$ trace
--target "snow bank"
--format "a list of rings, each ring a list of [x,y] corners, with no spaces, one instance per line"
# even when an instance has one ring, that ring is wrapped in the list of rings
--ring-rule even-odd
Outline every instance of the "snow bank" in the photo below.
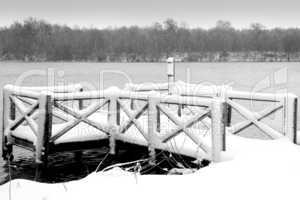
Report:
[[[96,173],[91,174],[82,180],[56,184],[46,184],[23,180],[15,180],[0,187],[0,195],[1,199],[9,199],[9,187],[11,186],[11,198],[15,200],[23,199],[53,199],[57,200],[62,199],[114,199],[190,199],[242,199],[299,199],[298,194],[298,183],[300,176],[300,147],[292,144],[285,138],[271,141],[267,140],[246,139],[236,136],[228,136],[228,154],[232,156],[231,160],[211,165],[198,171],[193,174],[180,176],[152,175],[136,175],[132,173],[125,172],[120,169],[116,168],[106,172]]]

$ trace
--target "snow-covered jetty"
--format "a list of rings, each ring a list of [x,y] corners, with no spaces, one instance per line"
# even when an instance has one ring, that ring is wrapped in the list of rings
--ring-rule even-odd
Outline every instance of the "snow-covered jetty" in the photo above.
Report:
[[[279,94],[251,93],[236,91],[229,87],[217,86],[203,86],[188,84],[181,82],[171,84],[157,84],[127,85],[125,89],[111,88],[101,91],[83,91],[81,85],[52,87],[19,87],[11,85],[6,85],[3,90],[3,113],[2,150],[4,158],[12,159],[13,145],[17,145],[33,151],[36,163],[46,164],[48,155],[55,152],[100,147],[100,145],[108,145],[110,149],[110,154],[117,154],[116,140],[124,142],[148,147],[150,160],[154,165],[156,150],[162,150],[200,159],[206,158],[216,162],[222,160],[222,151],[226,150],[226,133],[236,134],[252,125],[254,125],[262,131],[267,138],[274,139],[286,135],[297,144],[297,97],[292,94]],[[280,110],[282,111],[282,122],[283,128],[277,130],[261,120]],[[234,100],[258,101],[272,104],[259,112],[253,111]],[[239,121],[233,124],[231,119],[232,108],[246,120]],[[163,93],[167,90],[168,94]]]

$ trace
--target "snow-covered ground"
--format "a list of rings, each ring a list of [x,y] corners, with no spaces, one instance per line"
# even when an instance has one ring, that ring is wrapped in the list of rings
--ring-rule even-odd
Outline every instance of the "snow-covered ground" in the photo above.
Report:
[[[46,200],[87,199],[157,199],[236,199],[240,200],[247,199],[299,199],[300,187],[299,183],[300,179],[300,147],[293,144],[285,138],[277,140],[266,140],[248,139],[235,136],[228,136],[227,143],[228,151],[223,155],[224,161],[219,163],[215,163],[192,174],[186,175],[136,175],[117,168],[104,172],[94,173],[83,179],[66,183],[50,184],[40,183],[24,180],[14,180],[4,185],[0,186],[0,194],[1,200],[8,199],[18,200],[31,199]]]

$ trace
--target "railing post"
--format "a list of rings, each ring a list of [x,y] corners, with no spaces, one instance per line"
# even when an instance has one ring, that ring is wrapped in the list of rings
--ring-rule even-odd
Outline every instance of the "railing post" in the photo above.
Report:
[[[11,154],[12,152],[12,145],[10,141],[10,130],[5,130],[8,128],[10,121],[15,120],[15,113],[16,111],[14,103],[11,101],[10,97],[12,94],[11,90],[5,86],[3,90],[3,100],[2,105],[3,105],[2,124],[2,132],[1,136],[2,136],[1,140],[2,144],[2,154],[3,158],[6,158],[8,152],[8,154]],[[6,136],[6,131],[8,131]]]
[[[78,100],[78,106],[79,110],[82,110],[84,106],[83,103],[83,99],[79,99],[81,100]],[[83,92],[83,88],[81,87],[79,90],[79,92]]]
[[[221,98],[222,99],[226,102],[228,98],[229,98],[228,95],[232,89],[231,87],[222,85],[223,86],[219,86],[217,90],[217,94],[216,96]],[[231,126],[232,114],[232,107],[228,104],[226,103],[226,109],[225,107],[226,111],[226,117],[225,115],[226,119],[226,124],[225,126],[229,127]]]
[[[52,128],[52,111],[53,99],[52,95],[47,92],[41,92],[41,93],[38,100],[39,101],[38,120],[38,132],[36,145],[35,160],[37,164],[46,164],[48,155],[49,145],[49,140],[51,136]]]
[[[148,146],[150,158],[149,164],[154,165],[155,163],[156,156],[155,149],[155,143],[157,135],[156,132],[158,126],[157,121],[158,120],[157,117],[158,116],[157,107],[158,99],[154,97],[151,95],[149,95],[148,102]]]
[[[183,105],[179,104],[178,105],[177,113],[180,118],[182,114],[182,106]]]
[[[82,151],[78,150],[80,151],[76,151],[74,152],[75,160],[80,162],[80,161],[82,157]],[[84,100],[83,99],[79,99],[78,102],[78,108],[79,110],[83,110],[84,108],[84,102],[83,104]],[[80,84],[78,87],[78,92],[83,92],[83,88]]]
[[[225,140],[226,136],[225,129],[225,122],[226,118],[225,116],[226,114],[225,109],[226,111],[226,106],[225,101],[218,98],[212,100],[211,107],[212,128],[211,134],[212,136],[212,150],[211,155],[212,161],[216,162],[220,161],[221,157],[221,151],[225,149],[226,142]]]
[[[297,132],[297,96],[293,94],[289,93],[286,95],[285,104],[285,110],[284,108],[285,113],[284,114],[285,134],[292,142],[296,144],[298,143]]]
[[[109,107],[108,120],[110,129],[109,134],[110,132],[109,141],[110,153],[111,155],[115,155],[116,153],[116,135],[118,132],[118,126],[120,123],[120,109],[118,104],[118,100],[117,96],[112,96],[111,98],[110,96]]]
[[[130,102],[130,109],[133,110],[137,109],[138,107],[137,103],[135,99],[131,99]]]
[[[227,111],[226,122],[226,126],[229,127],[231,126],[232,116],[232,107],[228,104],[226,104]]]
[[[156,108],[156,117],[157,121],[155,122],[157,122],[156,127],[156,131],[159,132],[161,131],[161,114],[158,108]]]

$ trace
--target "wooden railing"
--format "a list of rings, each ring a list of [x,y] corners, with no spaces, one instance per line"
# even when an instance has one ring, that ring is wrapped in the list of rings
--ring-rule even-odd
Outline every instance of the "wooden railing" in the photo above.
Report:
[[[39,133],[44,131],[40,125],[42,118],[50,114],[45,112],[49,108],[48,102],[50,98],[43,94],[46,93],[42,91],[47,91],[55,93],[60,93],[79,92],[83,91],[83,87],[79,84],[73,84],[75,85],[70,85],[47,87],[22,87],[10,85],[6,85],[3,89],[3,103],[2,107],[3,113],[1,122],[2,128],[2,135],[1,133],[2,141],[2,155],[5,159],[12,151],[12,143],[10,135],[11,131],[13,131],[22,124],[25,124],[29,126],[32,132],[39,141],[42,140]],[[61,115],[55,111],[52,114],[61,118]],[[79,102],[78,107],[82,107],[82,102]],[[51,121],[47,121],[48,126],[50,127]],[[52,119],[48,117],[50,120]]]
[[[208,98],[214,98],[218,97],[222,99],[226,102],[227,106],[228,131],[234,134],[238,134],[243,130],[253,125],[257,127],[267,138],[275,139],[284,135],[290,138],[295,143],[299,143],[297,137],[297,96],[291,93],[278,93],[274,94],[270,93],[245,92],[234,90],[230,87],[226,86],[207,86],[192,84],[187,84],[182,82],[178,82],[171,85],[169,93],[176,94],[183,96],[190,96]],[[129,84],[125,88],[132,91],[160,91],[167,84]],[[262,122],[262,120],[275,113],[282,110],[282,120],[283,126],[282,130],[277,130],[266,123]],[[258,102],[265,104],[270,104],[262,110],[258,112],[250,109],[239,101],[245,101],[249,103]],[[232,124],[232,108],[245,120]],[[155,89],[160,88],[159,90]]]
[[[155,149],[160,149],[194,157],[201,155],[214,161],[220,161],[221,151],[225,149],[225,132],[226,114],[225,103],[222,99],[216,98],[211,99],[195,97],[186,97],[175,95],[168,95],[156,93],[133,92],[122,90],[116,88],[102,91],[77,92],[67,93],[57,93],[49,91],[44,91],[40,92],[25,90],[17,90],[12,86],[4,87],[5,95],[4,134],[8,139],[8,143],[10,146],[13,131],[26,121],[34,135],[35,139],[32,148],[35,152],[35,158],[37,163],[43,163],[47,158],[49,149],[54,149],[59,139],[68,134],[71,129],[83,123],[96,129],[109,139],[110,153],[115,154],[116,140],[124,141],[141,145],[148,146],[150,155],[152,162],[155,162]],[[183,134],[197,147],[192,153],[187,151],[182,151],[169,147],[167,143]],[[193,131],[192,126],[204,119],[208,114],[211,118],[211,125],[210,129],[211,135],[208,144],[202,137],[200,131]],[[184,120],[171,109],[171,105],[185,105],[186,107],[201,108],[197,110],[191,115],[187,116],[189,119]],[[94,100],[91,104],[80,109],[63,104],[64,102],[75,101],[89,101]],[[53,123],[55,117],[64,121],[59,128],[54,134]],[[90,117],[98,113],[106,116],[107,120],[98,120]],[[138,107],[132,109],[129,102],[133,99],[140,102]],[[21,117],[15,117],[13,110],[15,105]],[[171,129],[164,126],[167,122],[173,124]],[[25,106],[24,102],[30,100],[30,105]],[[32,117],[36,111],[38,114],[36,119]],[[135,127],[137,131],[135,133],[131,127]]]

